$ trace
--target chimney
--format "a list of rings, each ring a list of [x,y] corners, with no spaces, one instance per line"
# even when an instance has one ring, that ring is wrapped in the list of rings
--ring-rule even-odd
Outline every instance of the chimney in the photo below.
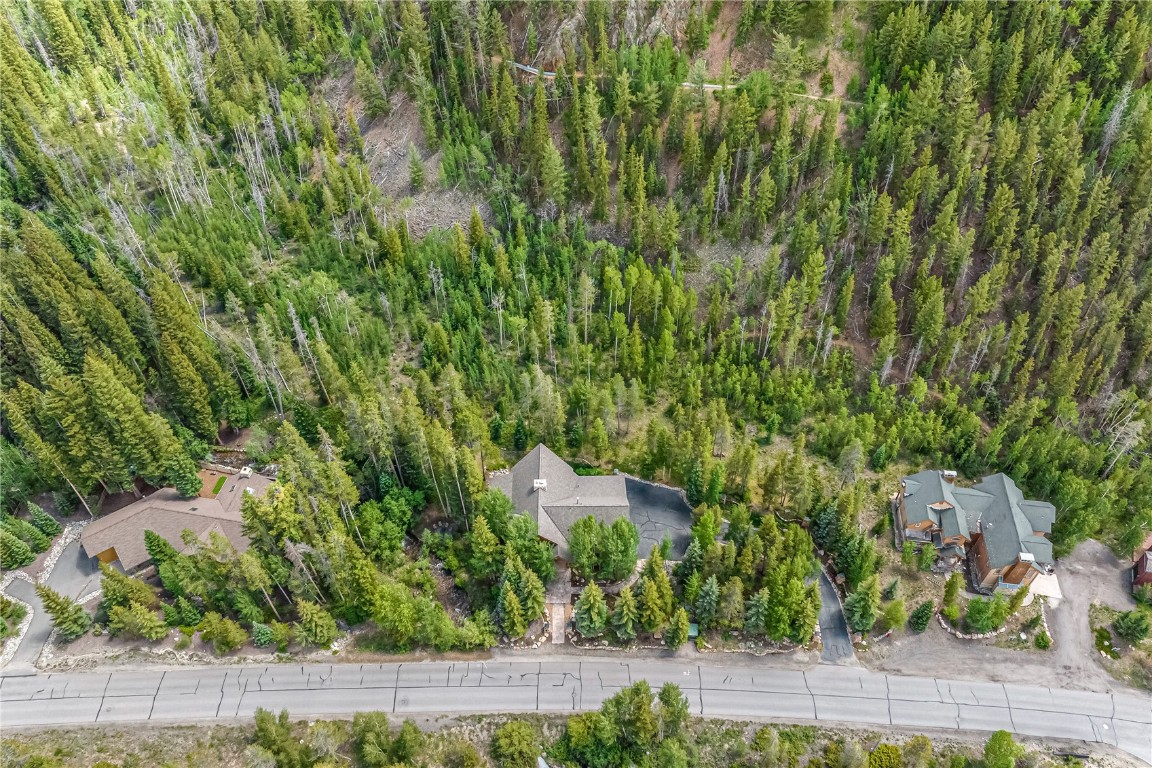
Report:
[[[942,473],[943,479],[950,484],[954,484],[957,477],[957,472],[954,470],[943,470]]]

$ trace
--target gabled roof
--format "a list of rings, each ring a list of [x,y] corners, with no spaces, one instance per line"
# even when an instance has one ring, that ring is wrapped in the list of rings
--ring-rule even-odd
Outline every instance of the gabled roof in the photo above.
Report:
[[[559,545],[562,555],[567,553],[567,535],[573,523],[590,515],[606,523],[628,514],[629,508],[624,475],[596,476],[579,476],[558,456],[543,444],[538,444],[509,471],[493,473],[488,479],[489,486],[505,493],[511,500],[517,512],[531,516],[537,523],[540,536]],[[539,490],[535,488],[536,480],[545,480],[546,488]]]
[[[1050,566],[1054,561],[1051,542],[1042,535],[1035,535],[1037,531],[1044,533],[1050,532],[1055,518],[1055,508],[1049,503],[1024,499],[1023,495],[1012,479],[1000,472],[982,479],[975,487],[991,495],[992,501],[984,514],[981,527],[990,566],[994,568],[1004,567],[1015,562],[1021,553],[1032,554],[1037,569],[1044,570],[1039,566]]]
[[[1045,536],[1051,532],[1055,514],[1054,506],[1046,502],[1025,499],[1016,484],[1006,475],[999,473],[984,478],[972,488],[959,487],[948,481],[940,470],[926,470],[902,479],[907,522],[914,523],[930,520],[944,538],[961,534],[970,539],[975,533],[983,534],[991,568],[998,568],[1014,563],[1020,554],[1031,554],[1038,571],[1053,563],[1051,542]]]
[[[162,489],[108,515],[100,517],[85,526],[80,537],[82,547],[89,557],[93,557],[113,547],[125,571],[132,571],[150,560],[144,544],[144,530],[153,530],[180,551],[186,549],[180,536],[185,529],[190,529],[200,538],[206,540],[212,531],[224,536],[242,553],[250,543],[242,530],[241,502],[245,493],[262,494],[272,480],[259,474],[244,478],[232,474],[216,498],[185,497],[173,488]]]
[[[977,530],[979,516],[988,503],[987,495],[978,490],[957,487],[946,479],[940,470],[926,470],[902,479],[905,495],[904,504],[908,522],[915,523],[930,520],[941,532],[944,537],[962,536],[967,539]]]

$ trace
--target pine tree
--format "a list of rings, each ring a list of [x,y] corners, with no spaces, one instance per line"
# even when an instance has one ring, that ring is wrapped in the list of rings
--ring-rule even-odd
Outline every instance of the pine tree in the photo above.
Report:
[[[669,628],[665,634],[664,639],[666,646],[674,650],[679,648],[688,640],[689,630],[689,618],[686,610],[682,606],[676,610],[672,618]]]
[[[35,556],[28,545],[4,529],[0,529],[0,569],[9,570],[22,567],[34,561]]]
[[[114,636],[121,636],[132,639],[144,639],[155,641],[162,639],[168,634],[169,629],[163,620],[147,607],[139,603],[132,602],[126,605],[115,605],[108,612],[108,629],[110,634]]]
[[[86,633],[91,625],[91,618],[81,605],[62,595],[44,584],[37,584],[36,591],[46,612],[51,616],[53,625],[57,630],[62,640],[66,642],[70,642]]]
[[[521,603],[511,582],[506,580],[500,592],[499,611],[501,618],[501,623],[504,634],[510,638],[518,638],[524,636],[528,628],[528,623],[524,615]]]
[[[745,616],[745,630],[755,634],[765,634],[772,610],[772,603],[770,594],[766,588],[762,588],[751,597],[747,604]]]
[[[418,193],[422,191],[425,183],[425,169],[424,164],[419,152],[414,143],[409,142],[408,149],[408,162],[410,186],[413,192]]]
[[[602,591],[594,582],[590,582],[581,592],[575,605],[575,628],[584,637],[598,637],[604,633],[608,623],[609,611]]]
[[[200,622],[202,617],[200,613],[190,601],[183,596],[178,596],[172,605],[163,604],[164,620],[168,626],[177,627],[196,627]]]
[[[40,11],[47,25],[49,42],[56,64],[67,71],[78,72],[86,62],[83,43],[74,25],[72,16],[66,9],[61,0],[39,0]]]
[[[156,604],[157,600],[154,589],[144,582],[126,575],[104,563],[99,563],[99,569],[102,575],[101,585],[102,595],[102,604],[105,610],[110,613],[112,608],[117,606],[126,607],[134,603],[149,609]]]
[[[716,618],[720,596],[720,587],[717,579],[715,575],[706,579],[701,589],[694,606],[697,622],[702,630],[711,628]]]
[[[27,507],[31,518],[32,524],[46,536],[53,538],[62,532],[62,528],[59,523],[40,507],[34,503],[28,502]]]
[[[625,642],[629,642],[637,636],[639,617],[639,612],[637,604],[630,587],[625,587],[620,593],[613,608],[611,620],[612,626],[617,638]]]
[[[339,634],[335,620],[329,612],[322,606],[312,602],[298,599],[295,604],[299,619],[296,625],[296,638],[301,644],[322,647],[330,646]]]
[[[177,556],[178,552],[168,541],[158,534],[151,530],[145,529],[144,536],[145,547],[154,565],[158,568],[171,560]]]

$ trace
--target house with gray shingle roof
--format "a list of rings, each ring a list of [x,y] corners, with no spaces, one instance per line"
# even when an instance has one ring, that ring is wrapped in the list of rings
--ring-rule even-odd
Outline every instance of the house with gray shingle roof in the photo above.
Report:
[[[594,476],[580,476],[562,459],[543,444],[538,444],[510,470],[491,473],[488,479],[488,487],[500,490],[510,498],[516,511],[531,516],[537,523],[540,537],[556,545],[558,557],[569,559],[568,534],[573,523],[590,515],[609,525],[619,517],[629,517],[629,505],[624,475]]]
[[[943,560],[969,558],[973,583],[985,590],[1015,589],[1030,583],[1036,574],[1052,572],[1054,559],[1049,539],[1055,515],[1054,506],[1045,502],[1025,499],[1012,479],[1001,473],[985,477],[971,489],[957,485],[955,471],[926,470],[901,479],[901,491],[893,499],[904,538],[933,543]]]

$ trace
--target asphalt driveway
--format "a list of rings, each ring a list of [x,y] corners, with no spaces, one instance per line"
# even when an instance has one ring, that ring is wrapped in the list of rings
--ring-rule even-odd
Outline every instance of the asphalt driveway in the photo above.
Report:
[[[641,557],[646,557],[653,546],[658,546],[666,536],[672,544],[668,559],[678,560],[683,557],[691,537],[692,511],[682,491],[629,476],[625,480],[630,509],[630,518],[637,528],[640,536],[639,551]]]
[[[819,616],[819,622],[823,647],[821,663],[841,664],[855,662],[854,652],[843,611],[834,586],[822,568],[818,579],[821,601]]]
[[[8,674],[26,673],[34,669],[34,664],[51,632],[51,619],[43,609],[33,586],[17,578],[7,587],[7,592],[31,606],[33,614],[29,627],[11,661],[4,670]],[[69,544],[63,551],[47,581],[47,585],[71,599],[78,599],[100,588],[100,575],[95,558],[89,558],[83,553],[78,540]]]

